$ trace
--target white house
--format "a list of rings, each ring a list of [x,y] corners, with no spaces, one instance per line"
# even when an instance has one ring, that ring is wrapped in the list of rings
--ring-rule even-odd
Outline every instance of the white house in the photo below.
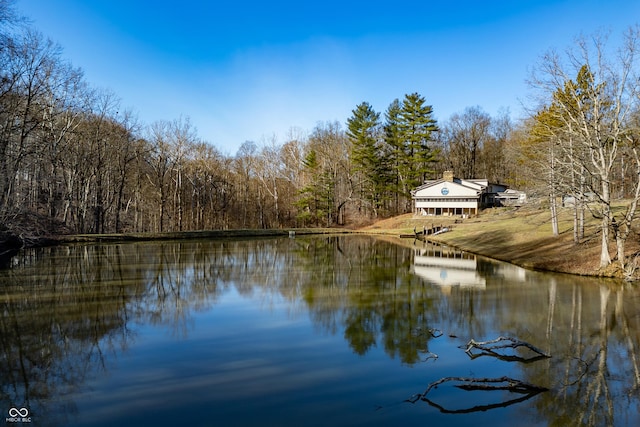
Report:
[[[526,200],[526,194],[514,190],[510,190],[506,186],[497,184],[490,184],[487,179],[465,179],[455,178],[452,171],[445,171],[441,179],[425,181],[425,183],[411,192],[414,203],[414,213],[418,215],[432,215],[463,216],[476,215],[481,208],[491,206],[500,206],[508,204],[523,204]]]
[[[488,185],[488,180],[466,180],[455,178],[452,172],[446,171],[441,179],[427,181],[421,186],[412,191],[412,197],[414,201],[414,213],[421,215],[476,215],[481,205],[483,196],[486,192]]]

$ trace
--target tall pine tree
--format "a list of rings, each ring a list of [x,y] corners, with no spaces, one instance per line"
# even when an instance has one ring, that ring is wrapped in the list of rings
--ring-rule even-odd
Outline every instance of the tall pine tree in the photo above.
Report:
[[[385,113],[384,135],[385,150],[388,154],[390,174],[390,184],[389,188],[392,195],[393,203],[393,213],[396,214],[400,213],[401,197],[402,189],[400,171],[400,163],[402,158],[403,148],[402,140],[400,132],[401,112],[402,110],[399,100],[395,99],[389,106]]]
[[[362,102],[352,111],[353,115],[347,120],[347,136],[351,139],[352,147],[351,159],[356,171],[360,171],[367,175],[377,166],[377,142],[379,126],[379,113],[375,112],[371,105],[366,102]]]
[[[410,200],[410,191],[421,184],[432,172],[431,166],[436,160],[437,152],[431,149],[430,144],[432,133],[438,131],[437,122],[434,118],[432,106],[426,104],[425,98],[417,93],[406,94],[402,104],[400,114],[399,131],[401,143],[399,165],[398,170],[402,186],[402,193]]]
[[[318,155],[316,151],[312,149],[307,153],[303,162],[304,172],[307,183],[299,191],[299,196],[295,204],[300,210],[297,219],[302,222],[302,225],[314,224],[315,226],[322,224],[329,227],[333,224],[335,195],[334,192],[335,180],[330,170],[323,168],[318,159]]]
[[[352,144],[351,159],[354,170],[360,178],[359,186],[362,198],[368,203],[373,212],[377,216],[384,202],[387,191],[388,173],[387,160],[381,148],[379,139],[380,129],[379,113],[375,112],[370,104],[363,102],[352,111],[353,115],[347,120],[347,135],[350,139]]]

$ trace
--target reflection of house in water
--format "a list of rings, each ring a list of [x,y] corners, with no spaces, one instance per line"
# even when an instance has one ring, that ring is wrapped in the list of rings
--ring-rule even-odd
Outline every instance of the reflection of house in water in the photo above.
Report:
[[[521,267],[511,264],[505,262],[499,264],[496,269],[493,275],[495,276],[511,282],[525,282],[527,279],[527,270]]]
[[[449,287],[456,286],[483,289],[486,287],[486,279],[479,272],[477,267],[477,256],[454,248],[428,243],[426,243],[424,247],[415,249],[414,258],[413,273],[434,284]]]

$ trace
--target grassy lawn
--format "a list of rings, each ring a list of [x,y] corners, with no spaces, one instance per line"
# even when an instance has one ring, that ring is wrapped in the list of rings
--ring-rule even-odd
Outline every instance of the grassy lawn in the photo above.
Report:
[[[453,218],[439,217],[415,217],[411,214],[401,216],[379,222],[366,228],[367,231],[388,234],[412,233],[414,229],[421,230],[432,225],[442,225],[452,227],[452,231],[431,237],[430,240],[442,242],[475,253],[506,261],[529,268],[585,275],[595,275],[618,276],[617,263],[605,271],[599,271],[600,244],[599,220],[586,212],[585,238],[579,244],[573,243],[573,223],[572,210],[568,208],[561,208],[559,215],[560,236],[553,236],[551,226],[549,209],[529,205],[521,208],[496,208],[483,211],[476,217],[466,219],[457,224]],[[627,242],[627,254],[638,252],[639,247],[637,234],[633,234]],[[615,258],[615,244],[612,240],[610,247],[611,256]]]

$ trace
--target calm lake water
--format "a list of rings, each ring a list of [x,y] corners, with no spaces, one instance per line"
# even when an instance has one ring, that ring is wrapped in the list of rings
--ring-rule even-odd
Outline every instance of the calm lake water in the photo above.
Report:
[[[68,246],[26,251],[13,259],[13,266],[0,272],[0,409],[6,425],[69,426],[396,426],[400,425],[493,426],[640,426],[640,289],[622,283],[534,272],[422,242],[384,240],[366,236],[324,236],[232,241],[202,241]],[[490,341],[504,335],[533,345],[539,353],[525,347],[464,350],[469,340]],[[507,377],[548,391],[502,383],[477,381]]]

